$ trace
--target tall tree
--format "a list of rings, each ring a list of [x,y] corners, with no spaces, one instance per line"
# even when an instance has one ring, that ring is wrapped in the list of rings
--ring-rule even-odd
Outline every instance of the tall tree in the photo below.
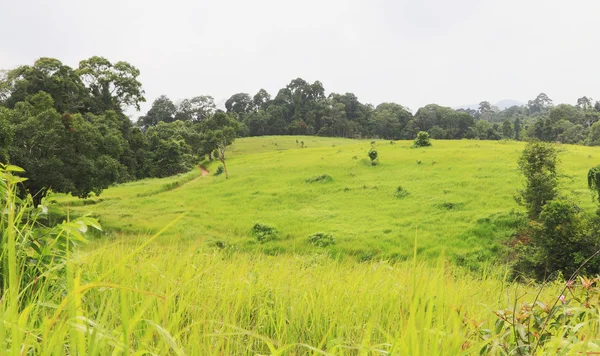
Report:
[[[145,116],[141,116],[138,120],[138,126],[145,130],[150,127],[158,125],[158,123],[163,122],[167,123],[175,121],[175,115],[177,111],[177,108],[171,100],[165,95],[161,95],[161,96],[154,100],[152,106]]]
[[[521,138],[522,122],[520,118],[518,116],[515,120],[514,124],[514,128],[515,136],[514,135],[515,140],[520,140]]]
[[[371,131],[377,136],[381,138],[397,140],[403,138],[405,129],[408,123],[412,118],[412,114],[405,108],[400,105],[393,103],[382,103],[376,107],[373,115]],[[407,136],[413,136],[412,135],[405,135]]]
[[[2,78],[0,78],[0,99],[4,98],[5,105],[11,109],[19,102],[23,102],[29,97],[42,91],[48,94],[52,97],[55,109],[60,113],[68,112],[72,113],[85,111],[85,106],[84,104],[88,97],[87,90],[76,72],[71,68],[63,64],[58,59],[42,57],[34,62],[33,66],[24,65],[10,71],[5,72]]]
[[[553,101],[544,93],[540,93],[535,99],[528,101],[527,105],[529,109],[529,113],[531,114],[540,113],[551,107],[553,105]]]
[[[589,110],[593,108],[593,100],[591,97],[589,98],[585,96],[582,97],[577,99],[577,107],[583,110]]]
[[[120,112],[127,107],[132,106],[139,110],[141,103],[146,101],[142,85],[138,80],[140,72],[137,68],[127,62],[121,61],[113,64],[104,57],[95,56],[86,60],[82,60],[79,64],[78,73],[87,87],[91,95],[88,105],[91,112],[97,113],[109,110]]]
[[[253,107],[253,101],[249,94],[245,93],[238,93],[231,96],[225,103],[225,107],[228,113],[235,113],[238,120],[242,120],[244,115],[252,111]]]
[[[190,99],[184,99],[179,105],[175,117],[176,120],[196,122],[201,122],[208,119],[213,113],[217,109],[212,96],[197,96]]]
[[[111,184],[126,178],[127,170],[118,160],[122,150],[116,143],[121,142],[118,138],[119,131],[101,132],[99,128],[80,114],[60,114],[56,111],[52,97],[48,93],[40,92],[24,102],[17,103],[14,109],[8,113],[8,119],[15,131],[14,140],[9,152],[11,163],[19,166],[25,169],[29,179],[23,184],[34,196],[37,203],[47,189],[74,195],[80,197],[86,197],[92,192],[98,194]]]
[[[509,120],[505,120],[502,124],[502,133],[504,138],[507,139],[512,139],[514,136],[514,129],[513,125]]]
[[[269,103],[271,99],[271,95],[264,89],[261,89],[254,95],[253,100],[254,111],[262,110],[266,109],[266,108]]]

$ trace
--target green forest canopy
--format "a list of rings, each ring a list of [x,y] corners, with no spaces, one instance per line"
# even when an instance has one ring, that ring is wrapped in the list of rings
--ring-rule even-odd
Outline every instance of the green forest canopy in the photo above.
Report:
[[[501,111],[486,101],[481,102],[478,109],[454,109],[433,104],[419,108],[415,113],[400,104],[387,102],[376,106],[360,102],[354,93],[326,93],[322,82],[309,83],[300,78],[294,79],[273,96],[262,88],[253,96],[247,93],[234,93],[225,103],[225,110],[218,110],[211,95],[203,95],[185,99],[176,104],[165,95],[156,98],[148,112],[133,123],[123,112],[129,107],[139,108],[145,99],[137,68],[126,62],[111,62],[106,58],[95,56],[80,62],[78,68],[72,68],[53,58],[40,58],[32,65],[24,65],[12,70],[0,72],[0,161],[24,167],[29,178],[24,187],[39,198],[48,189],[81,197],[100,192],[111,184],[149,177],[163,177],[188,171],[206,156],[210,158],[218,146],[217,133],[234,129],[238,136],[285,135],[313,135],[356,138],[369,137],[394,140],[415,138],[418,132],[425,131],[434,139],[472,139],[495,140],[502,139],[556,141],[573,144],[600,145],[600,102],[584,96],[573,105],[566,104],[554,105],[551,99],[543,92],[523,106],[513,106]]]

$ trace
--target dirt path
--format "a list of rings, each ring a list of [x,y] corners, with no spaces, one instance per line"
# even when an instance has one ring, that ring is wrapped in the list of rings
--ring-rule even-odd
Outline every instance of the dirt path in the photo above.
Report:
[[[203,176],[207,176],[209,173],[209,171],[204,168],[205,167],[200,166],[199,167],[201,171],[201,175]]]

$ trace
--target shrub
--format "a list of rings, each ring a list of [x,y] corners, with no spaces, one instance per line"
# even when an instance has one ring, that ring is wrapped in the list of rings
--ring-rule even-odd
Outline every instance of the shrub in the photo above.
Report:
[[[581,276],[577,279],[571,279],[566,282],[563,288],[562,293],[549,300],[538,300],[539,294],[535,300],[523,303],[519,308],[515,302],[514,307],[493,312],[497,318],[493,329],[483,325],[477,326],[476,331],[483,340],[493,340],[485,343],[479,354],[526,355],[549,354],[544,346],[555,343],[563,355],[574,354],[572,348],[577,349],[579,340],[586,340],[589,336],[589,330],[582,326],[597,318],[600,311],[597,301],[600,296],[600,291],[597,278],[590,279]],[[585,354],[584,351],[577,354]]]
[[[30,293],[23,293],[19,297],[17,293],[45,280],[48,284],[59,290],[66,286],[64,281],[67,257],[75,244],[87,242],[84,235],[90,228],[101,230],[98,220],[83,216],[69,221],[63,221],[58,224],[49,217],[49,212],[56,209],[45,205],[51,198],[50,194],[41,200],[41,204],[35,208],[31,194],[20,200],[16,194],[16,188],[26,179],[16,176],[24,171],[20,167],[0,165],[0,205],[3,212],[0,216],[0,233],[3,241],[2,252],[0,256],[0,290],[4,298],[9,295],[9,301],[15,305],[21,302],[25,302],[30,298],[35,296]],[[4,293],[8,290],[15,293]],[[66,292],[62,289],[60,293]]]
[[[371,165],[375,165],[377,164],[376,162],[378,159],[378,153],[375,149],[371,149],[368,153],[368,155],[371,161]]]
[[[333,235],[328,233],[319,232],[313,234],[308,237],[308,242],[313,245],[319,247],[324,247],[335,244],[335,239]]]
[[[396,189],[396,194],[395,192],[396,197],[400,199],[405,197],[409,195],[410,193],[405,189],[401,186],[398,186]]]
[[[414,142],[414,147],[424,147],[431,146],[430,137],[429,133],[428,133],[424,131],[420,131],[417,135],[417,136]]]
[[[539,222],[532,223],[530,229],[524,233],[530,237],[530,241],[517,245],[518,261],[514,269],[525,275],[542,281],[557,272],[565,276],[573,274],[586,259],[594,254],[598,242],[591,232],[591,227],[579,207],[571,202],[560,200],[555,200],[546,204],[539,216]],[[581,268],[581,273],[596,273],[600,271],[597,260],[593,260]]]
[[[322,183],[330,182],[334,179],[332,177],[327,174],[323,174],[319,176],[312,177],[306,180],[307,183],[317,183],[321,182]]]
[[[222,174],[224,171],[224,167],[223,165],[219,165],[217,169],[214,174],[214,176],[218,176]]]
[[[279,239],[279,232],[272,226],[260,223],[256,223],[252,229],[252,233],[258,242],[262,244],[263,243]]]
[[[518,203],[526,208],[530,219],[537,219],[544,205],[556,197],[558,184],[556,167],[558,160],[557,155],[557,151],[552,144],[537,141],[533,141],[527,144],[518,162],[518,166],[526,180],[524,189],[519,191],[519,195],[515,199]]]

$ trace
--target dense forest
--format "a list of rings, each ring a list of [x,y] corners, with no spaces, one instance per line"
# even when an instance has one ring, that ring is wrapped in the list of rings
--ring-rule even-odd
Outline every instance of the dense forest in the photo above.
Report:
[[[32,65],[25,65],[0,73],[0,160],[25,168],[29,179],[24,186],[37,197],[48,189],[86,198],[92,192],[99,193],[111,184],[149,177],[163,177],[187,171],[207,156],[210,160],[236,136],[289,135],[313,135],[355,138],[414,139],[419,131],[427,131],[433,139],[534,140],[575,144],[600,145],[600,103],[584,96],[573,105],[556,104],[543,92],[525,105],[500,110],[486,101],[481,102],[478,109],[454,109],[433,104],[426,105],[415,112],[397,103],[382,103],[376,106],[360,102],[354,93],[326,93],[323,84],[317,80],[311,84],[300,78],[294,79],[273,97],[263,88],[253,95],[246,93],[233,94],[225,103],[224,108],[218,109],[213,98],[205,95],[174,101],[163,95],[154,101],[149,111],[134,123],[125,113],[128,107],[138,108],[145,99],[137,68],[126,62],[113,63],[100,56],[80,61],[78,68],[72,68],[53,58],[41,58]]]

